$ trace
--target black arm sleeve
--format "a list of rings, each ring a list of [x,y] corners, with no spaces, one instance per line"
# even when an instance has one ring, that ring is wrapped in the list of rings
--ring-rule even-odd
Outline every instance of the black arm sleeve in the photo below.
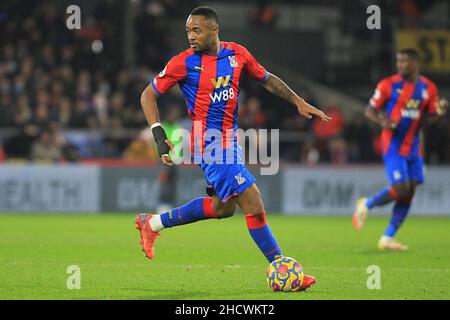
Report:
[[[166,141],[168,139],[166,134],[162,126],[157,126],[152,129],[152,131],[159,155],[160,157],[163,155],[168,155],[170,150],[170,148]]]

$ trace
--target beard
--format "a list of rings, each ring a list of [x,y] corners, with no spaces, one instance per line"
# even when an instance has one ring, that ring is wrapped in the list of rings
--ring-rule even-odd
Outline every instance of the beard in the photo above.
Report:
[[[409,71],[405,71],[401,73],[400,73],[403,78],[411,78],[413,76],[414,72],[412,71],[411,71],[407,70]]]

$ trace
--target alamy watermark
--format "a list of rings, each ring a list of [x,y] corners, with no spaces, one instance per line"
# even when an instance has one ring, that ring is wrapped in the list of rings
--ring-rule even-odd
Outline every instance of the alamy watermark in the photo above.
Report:
[[[182,128],[175,129],[171,137],[175,147],[172,151],[172,161],[176,164],[244,164],[244,163],[261,165],[260,171],[262,175],[273,175],[279,172],[279,129],[249,129],[245,130],[241,129],[226,129],[225,131],[217,129],[205,129],[203,121],[193,121],[192,132]]]
[[[67,278],[66,283],[66,287],[70,290],[74,290],[74,289],[78,290],[81,289],[81,270],[79,266],[77,265],[71,265],[66,269],[66,273],[71,275]]]
[[[66,25],[69,30],[81,30],[81,8],[77,5],[71,5],[67,7],[66,12],[69,15],[66,20]],[[377,5],[369,5],[366,10],[366,14],[370,14],[366,21],[366,27],[370,30],[381,29],[381,8]]]
[[[379,31],[381,28],[381,10],[379,6],[377,5],[371,5],[367,7],[366,13],[371,15],[367,18],[366,23],[366,27],[370,30],[378,29]]]
[[[370,274],[370,275],[367,280],[366,284],[368,289],[371,290],[377,289],[381,289],[381,270],[379,266],[375,265],[371,265],[367,267],[367,273]]]
[[[193,121],[192,134],[187,129],[176,129],[171,138],[175,145],[172,155],[172,161],[176,164],[200,164],[204,163],[227,164],[244,163],[261,165],[260,171],[261,175],[274,175],[278,173],[279,169],[279,129],[250,129],[246,130],[238,129],[237,130],[231,129],[225,130],[211,129],[205,130],[204,125],[201,121]],[[70,30],[81,30],[81,8],[77,5],[71,5],[66,8],[66,27]],[[375,5],[371,5],[367,7],[366,14],[370,14],[366,21],[367,28],[371,30],[377,29],[381,29],[381,10],[379,6]],[[101,52],[103,48],[102,42],[98,40],[93,42],[92,46],[92,50],[97,53]],[[216,94],[210,98],[214,101],[221,98],[222,91],[219,95]],[[226,99],[230,98],[235,93],[230,90],[230,97],[226,91]],[[220,86],[221,82],[214,84]],[[248,149],[246,148],[248,139]]]
[[[71,5],[67,7],[66,12],[69,15],[66,20],[66,27],[70,30],[80,30],[81,28],[81,10],[79,6],[77,5]]]

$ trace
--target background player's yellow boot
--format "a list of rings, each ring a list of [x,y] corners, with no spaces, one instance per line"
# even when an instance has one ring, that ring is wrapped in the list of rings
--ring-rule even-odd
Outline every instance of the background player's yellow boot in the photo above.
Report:
[[[368,209],[366,203],[367,199],[368,198],[364,197],[363,198],[359,198],[356,203],[356,210],[353,215],[353,225],[356,231],[361,231],[364,225],[365,220],[367,219],[368,213]]]
[[[403,244],[402,244],[394,239],[386,236],[382,236],[378,243],[378,248],[381,250],[403,251],[404,251],[408,250],[408,246]]]

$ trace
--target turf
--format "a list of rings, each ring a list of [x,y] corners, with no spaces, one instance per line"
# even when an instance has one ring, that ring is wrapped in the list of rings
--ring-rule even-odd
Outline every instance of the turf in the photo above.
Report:
[[[134,228],[134,216],[127,214],[77,215],[16,214],[12,215],[1,214],[0,219],[0,299],[295,299],[450,299],[450,218],[409,217],[399,234],[399,238],[410,246],[410,251],[401,253],[381,252],[376,249],[376,243],[387,222],[387,217],[371,217],[364,231],[358,234],[352,230],[350,217],[290,217],[275,215],[269,216],[269,222],[285,254],[297,258],[307,273],[317,276],[318,284],[306,293],[273,293],[266,287],[264,274],[267,264],[248,234],[242,215],[218,221],[205,221],[165,231],[157,241],[156,258],[151,261],[146,259],[140,250],[138,232]],[[66,288],[67,268],[71,265],[78,265],[81,270],[81,290],[70,290]],[[368,290],[366,283],[369,275],[366,268],[371,265],[378,265],[381,271],[381,289]]]

